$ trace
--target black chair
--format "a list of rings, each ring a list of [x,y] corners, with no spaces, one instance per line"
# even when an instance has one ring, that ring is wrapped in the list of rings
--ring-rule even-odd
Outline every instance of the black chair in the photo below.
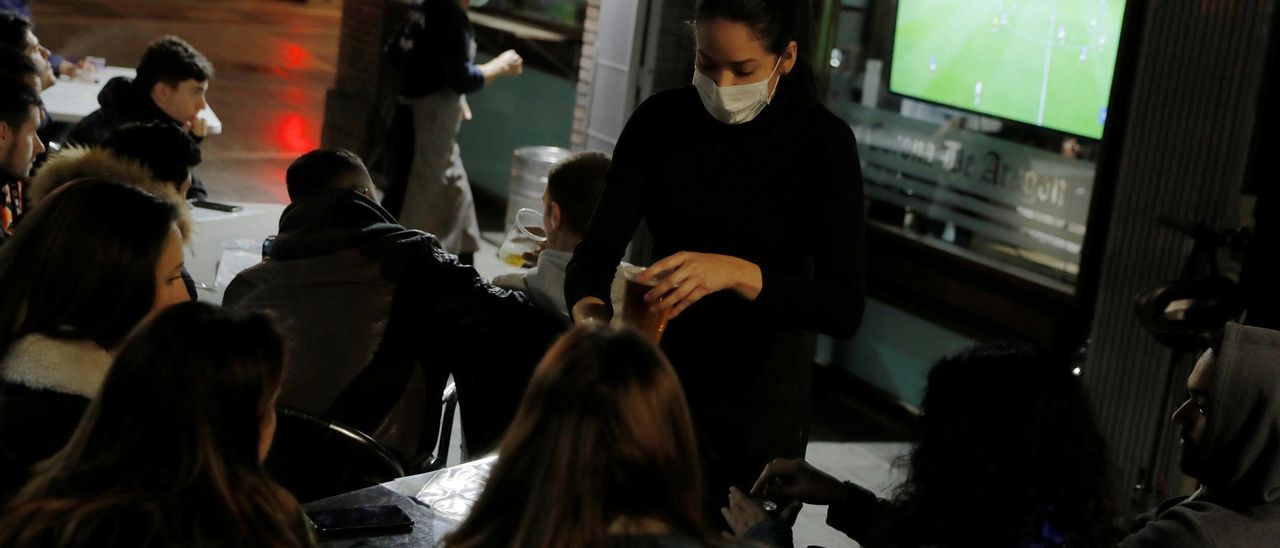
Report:
[[[458,403],[458,398],[456,384],[450,381],[445,388],[441,398],[442,410],[438,436],[438,442],[434,453],[425,454],[416,459],[411,469],[411,473],[423,473],[438,470],[447,466],[447,459],[451,442],[452,428]]]
[[[272,448],[264,465],[269,475],[302,503],[308,502],[382,483],[405,475],[403,467],[393,454],[376,441],[358,430],[287,407],[277,407],[277,426]]]

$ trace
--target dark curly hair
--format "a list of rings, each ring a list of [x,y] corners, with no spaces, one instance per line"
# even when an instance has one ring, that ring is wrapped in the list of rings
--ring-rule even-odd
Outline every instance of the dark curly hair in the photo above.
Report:
[[[1115,504],[1108,452],[1081,383],[1066,364],[1022,345],[998,344],[977,346],[941,361],[930,372],[919,427],[921,438],[909,457],[909,479],[894,493],[897,512],[892,536],[904,545],[942,544],[954,546],[1024,546],[1032,542],[1048,546],[1110,546],[1115,539],[1111,528]]]
[[[140,89],[149,90],[158,82],[163,82],[171,88],[188,79],[203,82],[211,80],[214,76],[214,68],[207,58],[186,41],[176,36],[169,35],[161,37],[150,44],[139,62],[134,82]]]

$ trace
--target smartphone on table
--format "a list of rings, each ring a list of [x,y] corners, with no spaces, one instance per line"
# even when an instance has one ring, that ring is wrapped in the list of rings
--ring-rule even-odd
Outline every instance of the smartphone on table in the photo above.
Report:
[[[306,515],[314,526],[318,537],[375,536],[405,534],[412,532],[414,522],[402,509],[394,505],[379,505],[340,509],[307,511]]]

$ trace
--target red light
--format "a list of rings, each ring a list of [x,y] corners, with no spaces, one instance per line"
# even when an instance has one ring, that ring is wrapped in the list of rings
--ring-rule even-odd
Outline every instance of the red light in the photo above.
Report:
[[[277,144],[286,152],[296,154],[301,154],[318,148],[318,135],[315,126],[307,118],[295,113],[289,113],[284,115],[275,128],[274,137]]]
[[[292,70],[301,70],[306,68],[311,55],[306,49],[296,43],[286,42],[282,48],[281,55],[282,63],[285,69]]]

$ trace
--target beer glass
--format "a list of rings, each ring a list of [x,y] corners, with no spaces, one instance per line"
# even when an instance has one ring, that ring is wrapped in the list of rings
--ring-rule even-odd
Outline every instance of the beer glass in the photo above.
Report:
[[[660,283],[662,279],[654,279],[647,282],[641,282],[636,279],[646,268],[637,266],[626,266],[621,268],[625,281],[624,300],[621,315],[622,322],[635,328],[648,337],[655,343],[659,343],[667,325],[667,311],[654,309],[655,303],[647,303],[644,299],[644,295]]]

